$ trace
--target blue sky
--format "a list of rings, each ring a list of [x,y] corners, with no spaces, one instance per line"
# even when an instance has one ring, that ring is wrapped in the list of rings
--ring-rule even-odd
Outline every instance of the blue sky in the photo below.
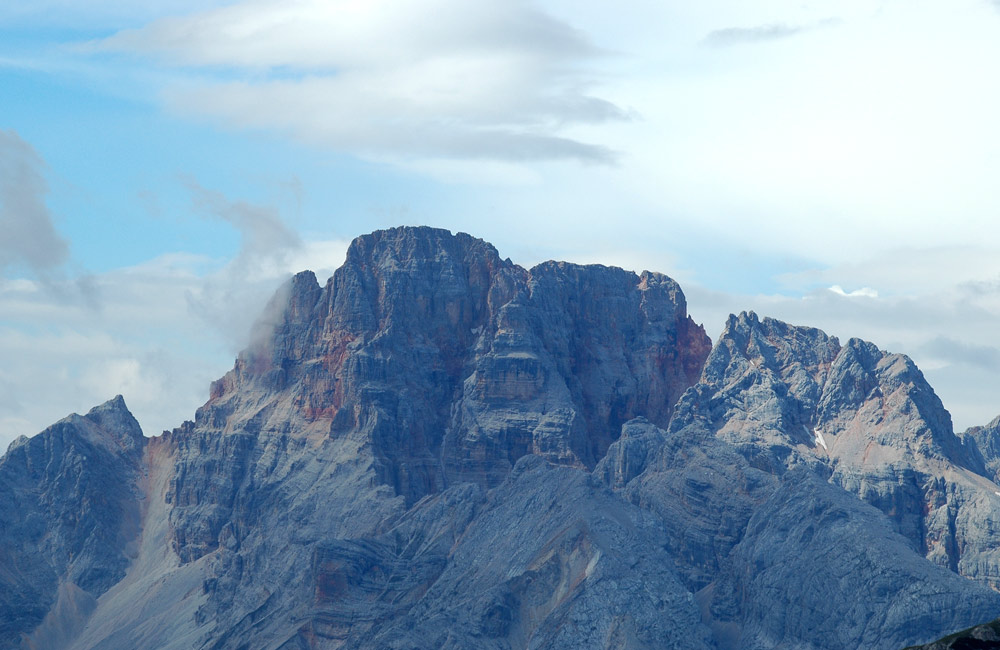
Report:
[[[749,309],[912,355],[920,364],[962,429],[1000,414],[1000,353],[993,334],[1000,311],[1000,201],[994,183],[1000,159],[1000,93],[989,72],[1000,53],[1000,6],[989,0],[941,2],[676,2],[515,1],[249,0],[243,2],[14,0],[0,8],[0,173],[0,368],[0,444],[122,392],[149,435],[178,424],[206,399],[208,382],[228,370],[256,312],[284,276],[303,268],[332,273],[351,238],[379,227],[420,223],[471,232],[525,266],[550,258],[661,270],[682,282],[694,316],[715,338],[729,312]]]

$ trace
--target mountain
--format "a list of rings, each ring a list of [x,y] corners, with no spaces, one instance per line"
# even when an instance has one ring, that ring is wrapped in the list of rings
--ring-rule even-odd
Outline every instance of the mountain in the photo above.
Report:
[[[32,438],[21,438],[12,443],[0,462],[0,638],[5,647],[14,647],[19,635],[38,628],[38,647],[51,647],[72,634],[96,605],[96,597],[124,578],[135,555],[135,540],[140,531],[143,494],[143,454],[147,443],[120,395],[83,416],[71,415]]]
[[[146,439],[120,397],[12,445],[0,461],[0,648],[698,648],[899,648],[1000,616],[998,536],[997,448],[974,431],[956,437],[945,409],[912,361],[853,338],[850,342],[748,313],[731,317],[715,346],[688,315],[681,287],[663,274],[549,262],[524,270],[479,239],[429,228],[395,228],[354,240],[345,263],[323,287],[310,272],[299,273],[276,294],[253,330],[253,339],[189,423]]]

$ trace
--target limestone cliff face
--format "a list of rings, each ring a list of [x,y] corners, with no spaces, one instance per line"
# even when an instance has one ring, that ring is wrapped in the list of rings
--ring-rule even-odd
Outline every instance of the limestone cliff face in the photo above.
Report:
[[[732,317],[707,362],[700,382],[681,398],[667,433],[640,422],[630,424],[598,468],[600,476],[630,501],[661,518],[681,578],[703,604],[704,619],[720,648],[793,647],[808,639],[811,648],[902,647],[920,635],[915,630],[957,629],[998,612],[997,595],[956,574],[993,586],[993,558],[1000,541],[990,520],[999,488],[981,475],[983,465],[953,433],[949,416],[911,361],[852,338],[845,346],[817,329],[797,327],[747,313]]]
[[[780,647],[897,649],[1000,614],[999,569],[997,455],[988,430],[955,437],[948,414],[911,361],[852,338],[846,345],[820,331],[745,314],[732,317],[715,347],[689,317],[679,285],[661,274],[552,262],[524,270],[472,236],[427,228],[397,228],[357,238],[345,263],[323,287],[310,272],[298,274],[279,291],[254,330],[254,338],[191,421],[158,438],[144,439],[120,398],[12,446],[0,463],[0,649],[253,648],[283,649],[384,648],[632,648],[757,649]]]
[[[606,267],[547,263],[528,271],[500,258],[493,246],[467,235],[426,228],[400,228],[360,237],[351,245],[344,265],[322,289],[310,272],[299,274],[276,297],[255,332],[256,342],[240,356],[233,371],[212,386],[212,398],[198,413],[195,422],[170,435],[185,452],[170,494],[179,554],[191,560],[219,547],[222,529],[244,502],[251,522],[262,486],[284,479],[297,452],[328,454],[321,475],[345,459],[358,482],[385,485],[409,505],[452,484],[471,481],[490,488],[500,483],[520,456],[531,453],[567,466],[594,467],[625,421],[640,414],[665,427],[679,395],[697,379],[711,342],[687,315],[683,295],[675,282],[657,273],[636,274]]]
[[[73,610],[91,610],[96,598],[125,576],[139,529],[139,499],[145,438],[120,396],[82,415],[69,416],[34,437],[17,439],[0,461],[0,646],[42,627],[42,635],[57,634],[59,627],[70,628],[75,624]],[[63,608],[66,620],[53,622],[46,619],[47,613]]]
[[[751,465],[776,476],[795,466],[807,466],[885,513],[916,550],[938,564],[995,586],[1000,570],[994,549],[998,544],[993,515],[1000,503],[981,456],[953,433],[950,416],[913,362],[903,355],[885,353],[869,343],[852,338],[845,346],[816,329],[795,327],[749,313],[732,317],[706,364],[703,380],[680,406],[673,430],[698,421],[741,451]]]
[[[212,397],[192,421],[167,436],[178,457],[166,496],[174,548],[181,561],[203,564],[213,598],[199,610],[201,618],[222,625],[249,612],[294,611],[304,624],[313,617],[310,601],[325,573],[306,575],[301,566],[327,566],[332,549],[321,540],[372,538],[421,499],[469,482],[489,490],[502,484],[520,458],[532,454],[558,465],[585,470],[597,464],[625,422],[640,414],[665,427],[680,394],[697,380],[711,343],[689,317],[679,286],[664,275],[552,262],[527,270],[501,259],[492,246],[467,235],[426,228],[399,228],[362,237],[353,242],[344,265],[322,289],[310,272],[297,275],[275,298],[255,331],[255,343],[240,356],[233,371],[212,386]],[[260,586],[270,583],[285,585],[280,595]]]
[[[986,425],[972,427],[961,434],[961,438],[969,453],[977,463],[981,463],[985,471],[985,475],[995,482],[1000,480],[1000,415]]]
[[[222,425],[234,395],[240,398],[249,390],[294,393],[293,405],[304,420],[324,422],[333,438],[364,430],[370,441],[380,479],[411,502],[455,482],[470,480],[488,487],[498,484],[521,455],[535,453],[560,464],[591,467],[602,457],[623,423],[640,413],[664,427],[680,394],[697,380],[711,344],[704,331],[687,316],[683,294],[676,283],[662,274],[551,262],[526,270],[502,259],[492,246],[471,236],[426,228],[399,228],[358,238],[350,247],[345,264],[321,290],[310,273],[301,274],[271,303],[272,318],[259,326],[257,344],[241,356],[234,371],[217,384],[201,421]]]

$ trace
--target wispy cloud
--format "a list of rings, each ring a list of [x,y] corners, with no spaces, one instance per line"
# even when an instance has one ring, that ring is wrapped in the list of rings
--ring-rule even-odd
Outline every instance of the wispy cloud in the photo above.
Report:
[[[725,47],[737,45],[759,43],[785,39],[799,35],[805,32],[838,24],[839,20],[831,18],[814,23],[803,25],[793,25],[782,23],[774,23],[749,27],[733,27],[714,30],[707,35],[704,40],[705,44],[716,47]]]
[[[990,346],[967,343],[939,335],[919,348],[920,354],[943,361],[944,363],[971,366],[993,371],[1000,371],[1000,349]],[[1000,413],[1000,400],[998,400],[993,409]]]
[[[590,94],[597,78],[591,64],[606,54],[567,24],[518,1],[494,0],[472,3],[450,0],[413,3],[300,0],[257,0],[188,15],[157,20],[140,29],[126,30],[89,45],[92,50],[144,54],[191,73],[190,82],[172,85],[163,94],[168,107],[179,113],[210,119],[231,127],[278,130],[308,143],[373,157],[479,159],[514,161],[573,159],[590,163],[613,163],[616,153],[603,145],[584,142],[562,133],[567,126],[627,119],[627,113],[610,101]]]
[[[727,46],[739,44],[769,41],[787,38],[798,34],[804,31],[803,27],[777,23],[773,24],[746,28],[733,27],[716,30],[709,33],[704,40],[706,44],[714,46]]]
[[[300,237],[284,223],[276,208],[254,204],[240,200],[230,201],[220,192],[205,188],[192,178],[182,178],[183,183],[191,193],[193,206],[196,211],[210,217],[222,219],[230,224],[241,233],[241,246],[235,262],[242,266],[251,265],[259,265],[263,258],[281,258],[288,252],[299,248],[303,245]]]
[[[14,131],[0,130],[0,278],[11,273],[32,278],[51,296],[72,305],[100,309],[100,297],[98,288],[89,274],[77,271],[74,277],[65,267],[70,260],[70,245],[57,230],[46,202],[49,189],[45,176],[45,163],[40,154]]]
[[[48,188],[44,175],[44,162],[35,149],[15,132],[0,130],[0,233],[0,274],[11,268],[30,271],[37,276],[46,277],[69,259],[69,248],[67,243],[57,232],[46,204]]]
[[[278,283],[290,273],[289,260],[304,247],[299,235],[286,225],[276,209],[239,200],[231,200],[219,192],[205,188],[192,179],[183,179],[191,194],[194,209],[207,217],[225,220],[241,233],[241,244],[238,253],[221,269],[207,276],[197,285],[187,290],[186,297],[188,309],[223,335],[235,350],[245,344],[251,324]]]

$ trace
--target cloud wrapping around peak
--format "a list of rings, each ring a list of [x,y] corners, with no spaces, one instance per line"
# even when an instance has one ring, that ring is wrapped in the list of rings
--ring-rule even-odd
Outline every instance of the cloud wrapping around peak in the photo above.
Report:
[[[15,132],[0,130],[0,234],[0,274],[11,267],[25,269],[43,278],[69,260],[69,249],[67,243],[57,232],[45,201],[48,188],[44,175],[44,162],[35,149]]]
[[[226,221],[241,233],[240,250],[227,264],[184,292],[188,311],[215,329],[237,350],[245,343],[251,324],[278,283],[290,274],[289,265],[304,245],[297,233],[287,226],[276,209],[239,200],[231,200],[219,192],[205,188],[192,179],[183,179],[191,194],[194,209],[210,218]]]
[[[299,236],[285,224],[277,210],[271,207],[256,205],[243,201],[230,201],[220,192],[205,188],[192,179],[182,179],[191,194],[195,210],[208,216],[226,221],[240,232],[242,238],[240,251],[235,261],[241,265],[260,264],[261,258],[274,257],[281,257],[288,251],[297,249],[303,245]]]
[[[88,46],[95,50],[150,55],[191,75],[163,93],[167,106],[177,112],[241,128],[277,130],[305,142],[370,157],[482,159],[513,161],[572,159],[589,163],[613,164],[616,154],[605,146],[583,142],[561,133],[566,127],[627,119],[627,112],[610,101],[589,94],[597,76],[588,68],[606,54],[569,25],[518,1],[489,0],[473,3],[451,0],[411,3],[299,0],[293,2],[257,0],[179,17],[162,18],[136,30],[123,31]]]

